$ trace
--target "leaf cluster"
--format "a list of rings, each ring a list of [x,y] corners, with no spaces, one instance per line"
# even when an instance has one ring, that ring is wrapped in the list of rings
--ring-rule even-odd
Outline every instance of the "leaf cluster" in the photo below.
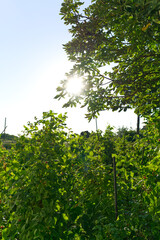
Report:
[[[74,76],[76,74],[84,77],[85,86],[84,91],[80,97],[71,96],[65,107],[72,106],[78,103],[89,108],[87,117],[90,119],[103,110],[109,109],[122,111],[126,111],[129,108],[134,108],[136,112],[144,116],[149,115],[156,111],[159,111],[160,83],[160,29],[160,6],[159,1],[146,1],[132,0],[126,1],[120,0],[114,1],[94,0],[89,6],[82,10],[78,8],[83,4],[79,1],[63,1],[60,15],[61,14],[65,24],[70,25],[70,31],[72,35],[72,40],[65,44],[64,48],[68,56],[68,59],[74,62],[74,66],[66,77]],[[65,97],[67,94],[65,87],[65,79],[58,90],[57,98]],[[115,63],[112,71],[107,71],[107,64]]]

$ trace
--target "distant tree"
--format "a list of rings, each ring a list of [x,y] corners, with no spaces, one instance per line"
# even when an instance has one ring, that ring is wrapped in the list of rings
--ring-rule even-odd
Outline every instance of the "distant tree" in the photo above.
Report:
[[[90,132],[88,131],[82,131],[80,135],[85,137],[88,138],[89,138],[90,134]]]
[[[18,137],[14,135],[7,134],[5,133],[6,134],[1,134],[0,137],[1,135],[1,139],[10,140],[12,140],[10,141],[14,140],[18,139]]]
[[[88,106],[88,114],[87,116],[89,120],[103,110],[108,109],[121,111],[125,111],[129,108],[134,108],[136,113],[143,116],[150,115],[156,112],[159,114],[160,94],[160,2],[157,0],[145,1],[147,0],[127,0],[129,1],[121,0],[92,0],[92,3],[82,11],[82,7],[83,3],[79,0],[64,0],[61,9],[61,14],[65,24],[70,26],[70,31],[73,39],[64,45],[69,60],[74,62],[74,66],[67,75],[68,78],[76,74],[84,77],[84,90],[80,96],[70,96],[69,100],[64,105],[64,107],[73,106],[79,103],[83,106]],[[60,99],[67,95],[66,88],[67,79],[61,82],[61,86],[57,88],[58,93],[55,98]],[[107,71],[107,64],[114,63],[113,71]]]
[[[17,142],[18,138],[17,136],[4,133],[3,132],[0,136],[1,141],[3,146],[4,147],[9,150],[10,149],[12,148],[13,144]]]
[[[117,136],[118,137],[123,138],[123,137],[129,142],[133,142],[136,140],[137,132],[135,130],[124,128],[126,127],[121,127],[123,128],[119,128],[116,134]]]

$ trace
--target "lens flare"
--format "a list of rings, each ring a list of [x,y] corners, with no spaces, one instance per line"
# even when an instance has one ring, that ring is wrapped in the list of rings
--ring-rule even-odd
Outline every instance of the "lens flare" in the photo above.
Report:
[[[74,95],[79,95],[81,92],[83,88],[83,81],[82,79],[77,77],[78,78],[73,78],[69,79],[66,86],[66,90],[69,94]]]

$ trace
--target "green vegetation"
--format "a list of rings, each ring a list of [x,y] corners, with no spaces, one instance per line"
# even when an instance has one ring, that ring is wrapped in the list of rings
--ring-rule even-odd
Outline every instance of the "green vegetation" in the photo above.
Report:
[[[158,130],[153,122],[148,123],[146,129],[141,130],[141,135],[134,136],[134,140],[130,138],[131,131],[124,130],[115,134],[110,126],[107,128],[104,134],[100,131],[96,133],[93,132],[88,135],[77,135],[68,132],[65,122],[66,116],[58,115],[51,111],[43,114],[43,118],[34,122],[29,124],[25,129],[25,133],[17,141],[16,145],[9,152],[1,146],[0,153],[0,169],[1,198],[0,207],[1,217],[0,219],[2,239],[18,239],[22,240],[29,239],[107,239],[158,239],[159,235],[160,201],[159,196],[160,186],[159,182],[160,178],[159,169],[159,135]],[[115,221],[112,156],[115,156],[117,164],[118,218]]]
[[[83,76],[85,87],[80,96],[70,96],[68,101],[64,106],[73,106],[77,103],[88,107],[88,119],[90,119],[103,110],[111,109],[114,110],[125,111],[129,108],[134,108],[136,113],[145,116],[153,114],[159,110],[160,86],[160,5],[158,0],[153,0],[149,1],[143,0],[106,0],[92,0],[92,3],[82,11],[82,7],[83,3],[79,0],[64,0],[61,9],[61,14],[65,24],[69,26],[72,39],[63,46],[69,58],[74,64],[73,69],[67,74],[68,78],[62,82],[61,86],[56,89],[60,92],[55,98],[61,99],[67,95],[66,88],[66,84],[69,78],[75,75]],[[106,65],[115,63],[113,69],[109,71]]]
[[[0,135],[0,137],[3,147],[5,147],[7,149],[11,149],[12,147],[16,142],[18,138],[17,136],[8,134],[5,133],[4,135],[4,133]]]
[[[83,75],[85,87],[85,91],[79,96],[72,95],[65,106],[73,106],[80,102],[83,106],[88,106],[88,116],[89,120],[102,110],[109,109],[122,111],[132,107],[137,114],[143,116],[146,121],[146,126],[139,133],[123,128],[114,133],[112,127],[108,126],[105,132],[83,132],[79,135],[69,131],[66,125],[66,115],[58,114],[51,111],[43,113],[42,119],[35,118],[35,123],[30,123],[25,127],[24,134],[16,139],[7,139],[7,134],[5,141],[15,141],[13,145],[9,150],[4,147],[3,138],[0,147],[0,236],[3,240],[53,240],[126,240],[133,239],[156,240],[160,238],[160,199],[159,195],[160,189],[160,114],[159,110],[160,84],[160,6],[159,1],[129,0],[106,1],[102,0],[93,0],[90,6],[83,11],[78,8],[83,5],[79,0],[64,0],[62,4],[61,13],[65,23],[71,25],[72,40],[64,46],[70,60],[76,62],[68,77],[74,74]],[[59,99],[67,95],[65,88],[67,80],[64,80],[58,90],[59,94],[55,97]],[[114,61],[115,65],[112,72],[101,72],[101,67]],[[115,195],[114,188],[116,184],[117,190],[117,205],[115,208]],[[116,162],[116,172],[113,171],[113,158]],[[114,175],[117,181],[114,185]]]

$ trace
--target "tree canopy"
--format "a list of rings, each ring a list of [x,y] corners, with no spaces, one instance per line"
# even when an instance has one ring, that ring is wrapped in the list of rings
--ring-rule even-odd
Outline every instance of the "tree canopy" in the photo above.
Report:
[[[66,84],[69,78],[74,75],[83,76],[84,82],[84,89],[79,96],[71,95],[63,107],[73,106],[79,103],[83,106],[88,106],[88,119],[90,119],[103,110],[109,109],[122,111],[126,111],[129,108],[134,108],[135,112],[143,116],[150,115],[157,112],[159,116],[160,80],[160,2],[156,0],[92,0],[90,5],[82,10],[83,1],[77,0],[64,0],[62,4],[60,13],[65,24],[70,26],[69,30],[72,35],[72,39],[68,43],[64,44],[64,48],[67,54],[69,60],[74,62],[73,67],[67,75],[67,78],[61,82],[61,86],[57,88],[58,93],[55,98],[60,99],[67,96],[66,88]],[[114,63],[114,67],[109,72],[107,65]]]

